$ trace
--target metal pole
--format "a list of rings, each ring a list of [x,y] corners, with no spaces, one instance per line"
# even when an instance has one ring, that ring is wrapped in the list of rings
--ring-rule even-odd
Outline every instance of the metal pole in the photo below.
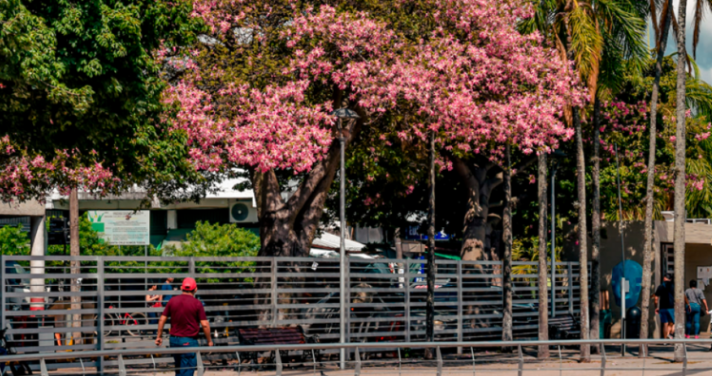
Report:
[[[431,130],[430,149],[430,157],[429,174],[430,186],[429,209],[429,216],[428,239],[429,240],[427,258],[427,287],[426,310],[426,341],[430,342],[434,342],[434,303],[435,277],[435,184],[435,133]],[[432,354],[430,350],[426,350],[426,358],[431,358]]]
[[[555,242],[556,219],[555,214],[555,177],[558,166],[558,160],[555,160],[552,170],[551,179],[551,297],[550,295],[551,303],[550,317],[555,317],[555,288],[556,269]]]
[[[98,329],[97,332],[97,349],[104,352],[106,339],[104,337],[105,324],[104,315],[105,291],[104,282],[104,262],[103,258],[98,258],[97,261],[97,321],[96,325]],[[103,373],[104,367],[104,356],[97,357],[97,369],[100,374]]]
[[[622,200],[621,195],[621,183],[619,161],[616,142],[614,144],[614,148],[616,159],[618,198],[619,220],[619,227],[621,243],[622,274],[621,289],[622,308],[623,307],[621,314],[622,329],[621,338],[626,339],[626,318],[625,305],[624,301],[627,295],[625,265],[626,265],[625,248],[623,224]],[[625,344],[622,344],[621,351],[623,357],[625,354]]]
[[[5,274],[6,264],[5,257],[2,255],[0,255],[0,330],[5,329],[6,321],[6,293]]]
[[[346,267],[345,240],[346,223],[345,218],[345,140],[343,134],[342,119],[338,119],[339,130],[340,152],[340,271],[340,284],[339,288],[340,294],[340,343],[346,343],[346,298],[345,294],[346,286],[346,274],[344,271]],[[345,369],[346,355],[346,349],[340,348],[340,369]]]

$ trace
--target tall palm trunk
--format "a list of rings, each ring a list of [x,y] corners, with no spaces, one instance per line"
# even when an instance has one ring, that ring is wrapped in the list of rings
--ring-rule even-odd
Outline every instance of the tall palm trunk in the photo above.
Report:
[[[685,40],[686,0],[679,0],[678,18],[677,47],[678,52],[676,98],[676,118],[675,169],[674,204],[674,273],[675,315],[678,319],[675,323],[675,339],[684,339],[684,319],[685,315],[684,306],[685,238],[685,222],[686,218],[685,207],[685,185],[686,119],[685,93],[686,89],[686,57]],[[675,345],[675,361],[682,361],[684,357],[682,345]]]
[[[539,313],[539,341],[548,340],[548,297],[547,274],[547,180],[547,160],[545,152],[541,152],[538,158],[538,188],[539,210],[539,226],[538,233],[539,241],[538,252],[539,258],[538,271]],[[538,347],[538,359],[546,359],[550,357],[549,346],[543,345]]]
[[[504,179],[505,203],[503,214],[503,233],[504,243],[503,266],[503,306],[502,341],[510,341],[513,339],[512,326],[512,242],[512,211],[511,188],[511,149],[509,145],[506,146],[506,164],[504,172]]]
[[[649,336],[650,305],[652,286],[653,240],[652,226],[653,222],[654,187],[656,142],[656,131],[657,109],[661,76],[662,72],[662,63],[666,47],[671,20],[671,7],[668,6],[664,15],[663,25],[658,44],[658,51],[655,75],[652,92],[650,109],[649,150],[648,163],[647,167],[648,171],[646,187],[646,206],[644,232],[643,268],[641,312],[640,339],[647,339]],[[642,358],[647,352],[647,347],[645,351],[639,351]]]
[[[600,336],[600,322],[599,318],[600,308],[600,256],[601,234],[600,184],[600,149],[599,144],[600,132],[599,128],[601,103],[597,95],[594,100],[593,117],[593,156],[592,187],[593,191],[592,198],[592,231],[593,239],[591,260],[592,258],[591,277],[591,310],[590,314],[591,320],[591,339],[598,339]],[[598,346],[594,346],[592,350],[598,354]]]
[[[587,226],[585,166],[585,160],[583,145],[581,120],[578,108],[573,108],[573,119],[576,137],[577,181],[578,205],[578,231],[580,274],[579,284],[580,292],[580,309],[581,339],[585,340],[589,339],[589,302],[588,279],[588,271]],[[584,343],[581,347],[581,362],[590,362],[590,346]]]

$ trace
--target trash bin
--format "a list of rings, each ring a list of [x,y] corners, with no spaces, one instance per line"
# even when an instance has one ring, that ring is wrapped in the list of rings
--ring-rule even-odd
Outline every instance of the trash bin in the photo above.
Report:
[[[641,311],[639,308],[634,306],[627,310],[626,321],[626,338],[640,338],[640,333]]]

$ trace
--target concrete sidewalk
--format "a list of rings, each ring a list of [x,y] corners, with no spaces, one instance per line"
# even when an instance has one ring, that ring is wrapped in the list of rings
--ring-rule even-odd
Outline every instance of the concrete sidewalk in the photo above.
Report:
[[[712,375],[712,353],[708,352],[708,348],[697,346],[688,346],[688,355],[687,370],[683,373],[683,363],[672,363],[673,351],[671,347],[650,348],[651,355],[645,359],[637,358],[636,348],[624,357],[620,357],[620,352],[615,352],[616,348],[607,348],[606,376],[677,376],[688,375],[693,376]],[[481,352],[475,354],[474,373],[471,356],[463,356],[445,355],[442,375],[518,375],[519,367],[519,354],[503,354],[495,352]],[[593,355],[591,363],[584,364],[578,362],[578,355],[575,350],[569,349],[562,351],[562,358],[543,362],[536,361],[534,348],[525,348],[523,357],[524,363],[522,376],[554,376],[558,375],[587,376],[601,376],[602,359],[601,355]],[[388,357],[362,361],[361,375],[391,375],[408,376],[437,374],[437,364],[433,361],[427,361],[415,359],[403,359],[403,364],[399,369],[397,358]],[[354,376],[354,363],[349,362],[347,370],[338,370],[336,362],[332,360],[315,367],[303,365],[291,367],[285,363],[282,376]],[[206,362],[204,376],[237,376],[238,372],[236,364],[210,366]],[[127,367],[127,375],[154,376],[172,376],[174,371],[159,371],[163,367],[172,367],[174,364],[162,364],[157,372],[147,368]],[[275,368],[266,366],[261,371],[253,368],[244,363],[238,373],[242,376],[267,376],[276,374]],[[66,369],[61,371],[51,372],[51,375],[82,375],[81,370]],[[558,357],[558,351],[552,348],[551,355]],[[116,369],[107,373],[117,374]]]

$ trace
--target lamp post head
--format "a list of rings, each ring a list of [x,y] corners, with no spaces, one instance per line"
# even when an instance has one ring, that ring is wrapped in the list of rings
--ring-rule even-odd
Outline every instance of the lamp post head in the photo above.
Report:
[[[346,108],[341,108],[334,111],[333,111],[331,115],[334,116],[339,119],[358,119],[360,118],[358,114],[354,111],[350,109]]]

